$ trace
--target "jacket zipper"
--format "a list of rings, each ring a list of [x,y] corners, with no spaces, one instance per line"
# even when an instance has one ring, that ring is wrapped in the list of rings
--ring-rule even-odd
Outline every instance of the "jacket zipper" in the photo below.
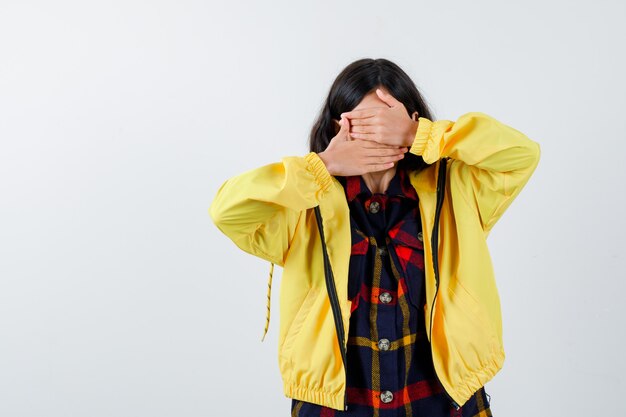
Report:
[[[439,271],[438,248],[438,228],[441,208],[443,203],[446,175],[447,157],[440,160],[437,184],[437,200],[435,216],[435,220],[431,237],[432,254],[433,258],[433,264],[435,275],[436,287],[434,296],[431,304],[430,325],[430,335],[431,355],[432,353],[432,331],[433,313],[439,286]],[[444,392],[453,406],[457,411],[460,407],[459,404],[451,397],[444,387]],[[435,374],[440,384],[442,383],[435,371]]]
[[[347,385],[347,369],[346,352],[344,346],[345,336],[342,315],[336,290],[333,274],[328,255],[325,240],[322,222],[322,217],[320,212],[319,205],[314,208],[323,249],[325,276],[326,285],[329,296],[335,324],[339,342],[346,380]],[[347,387],[344,391],[344,410],[348,411],[347,400]]]

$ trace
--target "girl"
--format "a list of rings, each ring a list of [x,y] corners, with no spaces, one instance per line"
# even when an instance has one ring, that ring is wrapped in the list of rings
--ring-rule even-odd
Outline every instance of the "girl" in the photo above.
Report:
[[[387,59],[360,59],[347,66],[336,78],[310,134],[310,152],[302,156],[287,156],[276,162],[244,172],[223,182],[208,210],[216,226],[241,249],[270,262],[265,337],[268,327],[273,265],[283,266],[280,294],[279,366],[286,396],[292,399],[292,416],[492,416],[484,386],[501,369],[504,359],[500,303],[486,239],[491,229],[520,192],[536,168],[540,154],[540,146],[520,132],[481,112],[466,112],[455,121],[435,119],[408,74]]]

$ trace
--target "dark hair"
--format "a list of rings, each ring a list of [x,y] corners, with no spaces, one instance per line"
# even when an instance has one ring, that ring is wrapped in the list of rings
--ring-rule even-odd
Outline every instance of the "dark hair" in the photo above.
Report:
[[[366,95],[380,87],[384,88],[399,101],[403,103],[410,117],[416,110],[419,117],[423,117],[433,120],[433,114],[412,80],[398,65],[384,58],[375,59],[365,58],[352,62],[341,71],[332,84],[325,101],[311,130],[309,138],[310,151],[319,153],[325,150],[332,138],[336,135],[335,126],[332,119],[340,120],[340,114],[354,109]],[[398,169],[420,170],[427,166],[422,157],[407,151],[404,158],[398,162]]]

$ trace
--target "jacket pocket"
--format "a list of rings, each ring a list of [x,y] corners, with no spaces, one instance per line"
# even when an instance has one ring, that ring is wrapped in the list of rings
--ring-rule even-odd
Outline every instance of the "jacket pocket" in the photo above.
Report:
[[[281,348],[281,355],[290,358],[294,343],[304,324],[319,293],[319,289],[316,287],[310,287],[297,312],[286,333],[284,341]]]

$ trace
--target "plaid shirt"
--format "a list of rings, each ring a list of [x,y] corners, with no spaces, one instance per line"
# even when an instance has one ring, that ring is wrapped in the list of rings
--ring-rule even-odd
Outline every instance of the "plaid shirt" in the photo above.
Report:
[[[425,328],[424,252],[417,194],[404,170],[396,171],[385,193],[371,193],[361,176],[337,177],[344,187],[350,210],[352,237],[352,247],[349,268],[348,297],[353,301],[347,345],[347,411],[341,411],[292,398],[291,411],[292,417],[323,417],[340,416],[363,417],[449,417],[492,416],[484,388],[479,389],[458,411],[453,408],[436,376]]]

